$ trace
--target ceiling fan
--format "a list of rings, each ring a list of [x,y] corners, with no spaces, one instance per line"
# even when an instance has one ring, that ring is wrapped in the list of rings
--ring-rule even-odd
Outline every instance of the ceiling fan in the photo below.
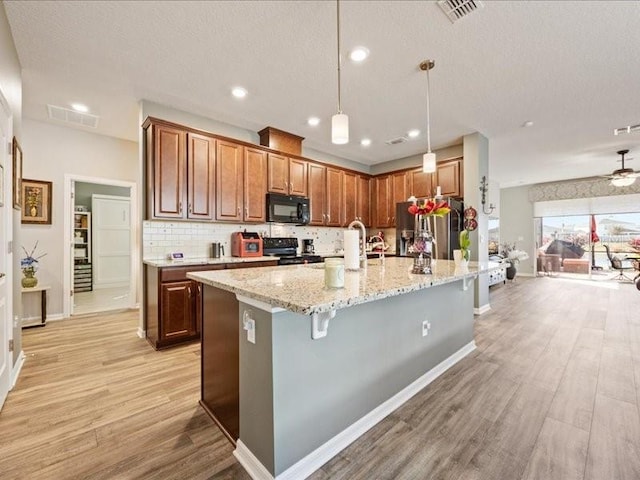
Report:
[[[627,186],[632,185],[637,177],[640,177],[640,172],[637,172],[630,168],[625,168],[625,156],[630,150],[621,150],[616,153],[622,156],[621,160],[622,164],[621,168],[613,171],[611,174],[604,177],[611,180],[611,184],[618,187]]]

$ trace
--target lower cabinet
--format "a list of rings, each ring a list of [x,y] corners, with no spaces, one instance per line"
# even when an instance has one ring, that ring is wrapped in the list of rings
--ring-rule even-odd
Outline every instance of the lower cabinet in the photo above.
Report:
[[[146,289],[145,312],[146,334],[147,338],[154,348],[159,349],[185,342],[199,339],[202,314],[202,288],[200,284],[185,277],[187,272],[194,271],[223,269],[225,265],[207,265],[199,266],[159,268],[145,265]]]

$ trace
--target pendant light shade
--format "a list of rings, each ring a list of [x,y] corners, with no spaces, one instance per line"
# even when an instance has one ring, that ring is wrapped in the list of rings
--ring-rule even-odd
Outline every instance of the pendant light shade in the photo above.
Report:
[[[426,71],[427,75],[427,94],[426,98],[427,112],[427,152],[423,156],[423,167],[422,169],[424,173],[434,173],[436,170],[436,154],[431,152],[430,133],[430,92],[429,71],[435,66],[435,62],[432,60],[424,60],[419,66],[422,71]]]
[[[345,144],[349,142],[349,119],[347,115],[342,113],[338,113],[332,116],[332,143],[337,144]]]
[[[347,144],[349,141],[349,120],[347,115],[342,112],[341,105],[341,65],[340,42],[340,2],[337,0],[337,52],[338,90],[338,111],[332,118],[332,131],[331,135],[333,144]]]
[[[434,173],[436,170],[436,154],[431,152],[429,153],[425,153],[423,156],[423,166],[422,171],[425,173]]]

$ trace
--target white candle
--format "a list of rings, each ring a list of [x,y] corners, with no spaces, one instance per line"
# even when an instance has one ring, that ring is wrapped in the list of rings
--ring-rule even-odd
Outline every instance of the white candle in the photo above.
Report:
[[[438,185],[437,188],[436,193],[436,197],[440,197],[442,196],[441,191],[441,186]]]

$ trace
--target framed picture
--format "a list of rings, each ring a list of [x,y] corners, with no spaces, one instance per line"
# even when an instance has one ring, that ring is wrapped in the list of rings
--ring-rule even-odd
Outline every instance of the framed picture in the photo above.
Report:
[[[14,136],[12,145],[13,159],[13,208],[20,210],[22,205],[22,200],[21,196],[22,192],[21,184],[22,174],[22,166],[23,162],[22,155],[22,151],[15,137]]]
[[[4,191],[5,193],[4,186],[4,169],[3,165],[0,165],[0,207],[4,206]]]
[[[26,179],[22,179],[22,190],[21,194],[23,202],[21,221],[22,224],[51,224],[52,206],[52,182]]]

